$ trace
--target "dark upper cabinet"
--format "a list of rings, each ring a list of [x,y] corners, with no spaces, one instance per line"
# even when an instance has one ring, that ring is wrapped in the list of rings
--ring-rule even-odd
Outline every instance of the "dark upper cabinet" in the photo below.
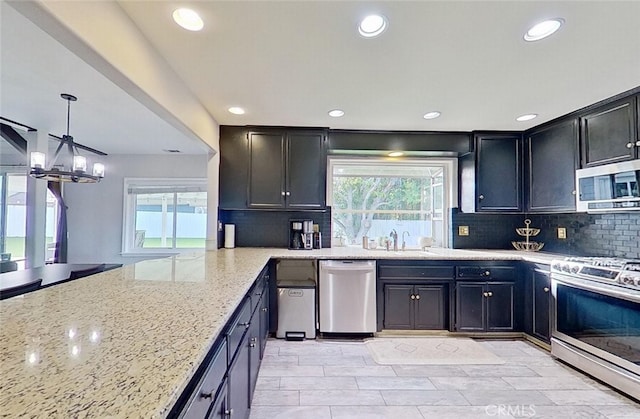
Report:
[[[219,181],[219,207],[225,209],[244,209],[247,205],[247,195],[249,155],[249,151],[247,133],[247,127],[227,126],[220,126],[220,158]]]
[[[229,126],[220,126],[220,164],[219,207],[223,209],[323,209],[326,204],[326,129],[275,128],[271,127],[258,128]]]
[[[249,171],[248,194],[248,206],[255,208],[281,208],[285,206],[285,165],[286,135],[282,133],[252,132],[248,134],[249,140]]]
[[[323,208],[325,204],[326,168],[326,156],[324,143],[326,138],[324,131],[284,131],[280,132],[249,132],[249,175],[248,206],[252,208],[276,208],[309,209]]]
[[[286,180],[285,184],[286,204],[288,208],[321,208],[325,207],[326,185],[326,160],[325,143],[326,135],[324,131],[304,131],[302,132],[291,132],[287,133],[286,168]]]
[[[488,133],[475,135],[476,145],[476,212],[516,212],[522,210],[522,142],[520,134]]]
[[[527,211],[536,212],[548,212],[575,211],[576,204],[575,199],[575,171],[578,167],[578,119],[571,119],[528,132],[526,136],[526,155],[527,159],[525,169],[527,194]]]
[[[594,166],[637,158],[640,145],[638,134],[637,96],[632,96],[606,105],[580,118],[581,127],[582,167]]]

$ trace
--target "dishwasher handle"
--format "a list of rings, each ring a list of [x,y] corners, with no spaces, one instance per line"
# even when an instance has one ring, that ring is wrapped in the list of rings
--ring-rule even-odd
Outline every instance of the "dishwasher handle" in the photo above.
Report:
[[[336,260],[330,260],[326,261],[320,261],[320,270],[328,272],[337,271],[346,271],[350,272],[359,271],[375,271],[375,261],[368,261]]]

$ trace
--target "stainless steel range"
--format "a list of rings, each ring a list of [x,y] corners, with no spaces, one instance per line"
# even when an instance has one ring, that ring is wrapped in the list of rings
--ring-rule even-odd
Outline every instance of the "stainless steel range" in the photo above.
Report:
[[[635,398],[640,400],[640,260],[633,260],[614,258],[578,257],[552,261],[551,270],[553,305],[553,323],[551,345],[553,355],[617,388]]]

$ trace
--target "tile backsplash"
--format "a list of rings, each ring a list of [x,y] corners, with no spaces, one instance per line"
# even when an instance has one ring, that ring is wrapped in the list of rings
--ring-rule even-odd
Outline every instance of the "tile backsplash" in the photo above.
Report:
[[[540,234],[530,240],[545,243],[543,251],[560,253],[579,256],[603,256],[633,258],[640,258],[640,212],[601,214],[571,213],[549,214],[497,214],[463,213],[454,208],[452,215],[452,247],[461,249],[470,248],[513,249],[510,241],[525,241],[515,232],[516,228],[525,226],[524,219],[532,219],[531,227],[541,228]],[[567,239],[557,239],[557,227],[566,227]],[[469,226],[469,236],[458,236],[458,228],[462,225]]]
[[[219,220],[224,224],[236,224],[236,236],[235,243],[237,247],[289,247],[289,219],[312,219],[318,225],[322,236],[322,248],[330,247],[331,239],[331,211],[329,207],[326,211],[275,211],[253,210],[219,210]],[[219,232],[218,242],[219,246],[223,246],[223,238]]]

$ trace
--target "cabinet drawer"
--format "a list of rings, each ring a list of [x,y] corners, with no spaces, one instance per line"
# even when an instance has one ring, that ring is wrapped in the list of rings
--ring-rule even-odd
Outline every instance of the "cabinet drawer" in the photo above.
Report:
[[[410,278],[441,279],[454,279],[454,266],[426,266],[404,265],[381,265],[379,269],[379,279],[406,279]]]
[[[202,418],[206,417],[207,412],[213,402],[226,374],[227,368],[227,342],[222,340],[215,352],[206,371],[201,381],[193,394],[193,396],[181,417],[186,419],[193,418]]]
[[[245,333],[248,329],[250,325],[251,313],[252,315],[250,298],[246,298],[241,305],[239,310],[234,318],[230,323],[227,331],[228,353],[228,362],[230,365],[232,361]]]
[[[256,309],[260,306],[261,298],[265,291],[265,283],[263,279],[259,278],[254,284],[249,291],[248,296],[250,297],[251,313],[254,313]]]
[[[481,280],[485,281],[489,279],[512,280],[516,280],[516,268],[511,266],[458,266],[456,269],[456,279],[473,280]]]

